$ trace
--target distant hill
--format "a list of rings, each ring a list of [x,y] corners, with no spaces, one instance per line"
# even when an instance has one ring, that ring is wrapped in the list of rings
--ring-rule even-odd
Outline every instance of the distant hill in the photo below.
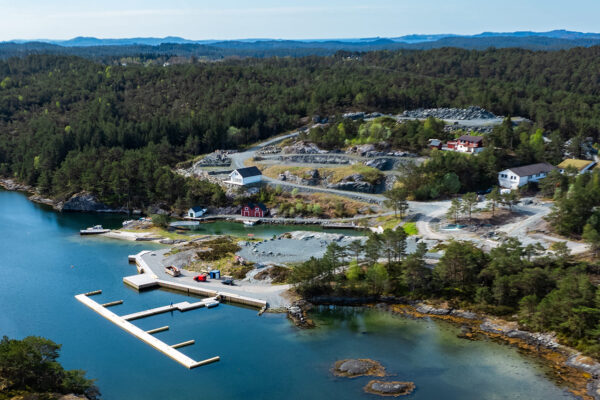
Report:
[[[547,32],[534,32],[526,31],[507,33],[484,32],[476,35],[464,36],[451,34],[433,35],[411,35],[393,38],[378,38],[299,40],[249,39],[220,41],[213,40],[195,41],[179,37],[149,38],[101,39],[91,37],[78,37],[68,40],[42,40],[31,42],[17,40],[0,43],[0,58],[4,58],[34,54],[60,54],[81,56],[86,58],[109,59],[133,56],[150,58],[165,57],[196,57],[210,59],[218,59],[230,57],[297,57],[314,55],[319,56],[331,55],[339,51],[362,52],[381,50],[397,50],[401,49],[418,50],[451,47],[482,50],[492,47],[499,48],[518,48],[549,51],[569,49],[575,47],[588,47],[600,45],[600,33],[585,33],[562,30],[556,30]]]

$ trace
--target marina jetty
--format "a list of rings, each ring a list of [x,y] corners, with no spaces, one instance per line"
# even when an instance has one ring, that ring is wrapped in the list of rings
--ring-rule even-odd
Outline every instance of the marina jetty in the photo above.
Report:
[[[214,306],[215,299],[206,299],[196,303],[183,302],[123,316],[119,316],[108,309],[108,307],[123,303],[118,301],[102,304],[96,302],[90,297],[102,293],[102,290],[76,295],[75,298],[79,301],[116,325],[189,369],[191,369],[219,361],[221,357],[217,356],[200,361],[196,361],[177,350],[178,348],[194,344],[195,340],[190,340],[172,345],[167,344],[153,336],[152,334],[168,330],[168,326],[161,327],[145,331],[134,325],[128,321],[146,317],[157,314],[176,310],[183,311],[204,307]]]
[[[212,308],[218,306],[220,302],[228,302],[257,308],[261,310],[259,315],[267,309],[268,305],[267,301],[237,294],[204,288],[181,282],[172,282],[164,272],[160,272],[158,267],[160,263],[156,263],[154,270],[150,267],[150,263],[145,261],[144,256],[151,257],[157,255],[150,251],[143,251],[137,254],[129,256],[129,261],[135,263],[139,274],[124,277],[123,282],[139,291],[156,288],[164,288],[188,295],[194,295],[206,297],[199,301],[191,303],[187,301],[154,308],[120,316],[107,308],[122,304],[122,299],[101,304],[90,298],[102,293],[101,290],[75,295],[76,299],[88,307],[113,323],[187,368],[191,369],[219,361],[221,357],[217,356],[200,361],[196,361],[178,351],[179,348],[195,344],[195,340],[189,340],[171,345],[164,343],[152,335],[169,329],[168,325],[145,331],[130,322],[136,320],[164,313],[176,311],[185,312],[201,308]],[[159,274],[163,275],[163,279],[159,278]]]

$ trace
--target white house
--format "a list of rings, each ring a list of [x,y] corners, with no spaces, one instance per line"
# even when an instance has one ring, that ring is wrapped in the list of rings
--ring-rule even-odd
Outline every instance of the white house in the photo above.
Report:
[[[229,180],[226,182],[228,183],[240,185],[246,185],[259,182],[262,180],[262,174],[258,168],[254,166],[250,167],[244,168],[234,170],[229,176]]]
[[[511,189],[515,189],[525,185],[530,182],[537,182],[547,176],[550,171],[551,171],[557,168],[547,163],[539,163],[512,168],[501,171],[498,175],[498,179],[500,187]]]
[[[193,218],[199,218],[203,216],[206,213],[207,209],[199,206],[197,206],[190,208],[188,211],[188,217]]]

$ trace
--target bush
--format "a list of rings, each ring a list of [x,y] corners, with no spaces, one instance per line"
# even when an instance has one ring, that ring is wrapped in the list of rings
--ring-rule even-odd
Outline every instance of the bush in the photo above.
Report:
[[[168,228],[170,220],[168,216],[166,215],[160,214],[156,214],[151,216],[152,222],[155,226],[165,229]]]

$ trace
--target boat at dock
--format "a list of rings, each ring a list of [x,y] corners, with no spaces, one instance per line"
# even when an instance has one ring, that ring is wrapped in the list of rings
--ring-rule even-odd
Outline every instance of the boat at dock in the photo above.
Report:
[[[96,226],[85,228],[87,229],[80,230],[80,235],[86,235],[101,234],[106,233],[110,231],[110,229],[106,229],[101,225],[94,225]]]
[[[258,221],[254,220],[244,220],[242,221],[245,227],[246,226],[252,226],[256,225]]]
[[[180,276],[181,274],[180,270],[176,267],[172,265],[165,267],[165,272],[170,275],[174,277]]]

